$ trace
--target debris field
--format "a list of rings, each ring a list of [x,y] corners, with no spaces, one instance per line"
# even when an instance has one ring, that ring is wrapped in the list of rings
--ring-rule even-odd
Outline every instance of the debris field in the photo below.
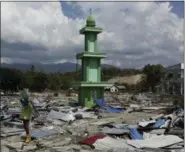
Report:
[[[89,108],[78,106],[77,97],[74,96],[68,97],[63,94],[59,94],[56,98],[52,93],[30,93],[30,99],[34,107],[33,114],[33,118],[30,122],[30,128],[32,141],[28,144],[24,143],[25,133],[22,122],[19,118],[21,111],[21,106],[19,102],[20,95],[12,96],[1,96],[1,113],[0,117],[1,123],[1,151],[4,152],[66,152],[143,152],[184,152],[184,111],[182,107],[173,104],[173,100],[168,96],[161,98],[160,95],[155,95],[151,93],[135,94],[124,93],[116,94],[106,93],[105,98],[95,101],[97,106]]]

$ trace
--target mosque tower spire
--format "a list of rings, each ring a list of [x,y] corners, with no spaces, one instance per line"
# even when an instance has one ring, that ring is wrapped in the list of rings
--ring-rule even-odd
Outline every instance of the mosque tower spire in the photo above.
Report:
[[[88,107],[93,107],[95,104],[95,100],[102,98],[104,98],[104,87],[107,87],[113,85],[106,82],[101,81],[101,59],[106,57],[105,53],[100,52],[98,48],[97,43],[98,34],[99,34],[103,31],[102,28],[96,27],[96,23],[94,18],[92,14],[92,9],[89,9],[89,15],[86,21],[86,26],[79,31],[79,32],[85,36],[85,43],[84,52],[80,53],[79,52],[76,56],[77,60],[81,59],[81,74],[82,72],[81,82],[78,82],[74,85],[77,86],[79,90],[78,99],[80,105]]]

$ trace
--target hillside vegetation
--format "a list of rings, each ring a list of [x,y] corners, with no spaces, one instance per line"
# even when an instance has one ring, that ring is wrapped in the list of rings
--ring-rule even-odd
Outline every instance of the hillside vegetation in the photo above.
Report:
[[[1,72],[0,80],[1,90],[5,92],[7,92],[12,91],[10,92],[18,91],[20,87],[21,88],[27,88],[31,91],[36,92],[41,92],[47,89],[56,91],[69,89],[73,85],[75,81],[81,81],[82,79],[81,70],[74,72],[70,72],[62,73],[58,72],[54,73],[46,73],[42,71],[38,71],[36,67],[32,65],[28,71],[23,71],[15,69],[5,68],[0,67],[0,74]],[[102,74],[101,72],[102,80],[103,81],[107,81],[115,83],[124,84],[128,90],[138,90],[147,91],[150,87],[153,91],[154,90],[156,85],[160,84],[163,76],[164,74],[164,68],[160,65],[147,65],[143,68],[142,72],[141,70],[131,69],[121,69],[113,67],[109,68],[102,68]],[[143,75],[145,75],[145,79],[143,79]]]

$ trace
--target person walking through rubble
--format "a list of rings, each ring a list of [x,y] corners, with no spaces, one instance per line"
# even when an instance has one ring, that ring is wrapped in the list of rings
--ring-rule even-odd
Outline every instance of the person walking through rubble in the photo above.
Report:
[[[20,100],[22,107],[21,120],[23,121],[23,125],[26,132],[26,138],[25,142],[28,143],[32,140],[31,139],[29,129],[29,123],[31,119],[32,114],[32,110],[33,108],[31,102],[29,101],[29,97],[28,93],[26,89],[21,88],[20,93],[21,98]]]

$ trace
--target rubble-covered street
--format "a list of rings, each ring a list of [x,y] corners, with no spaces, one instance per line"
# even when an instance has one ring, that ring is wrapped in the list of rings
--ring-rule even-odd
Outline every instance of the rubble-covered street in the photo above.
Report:
[[[44,152],[95,152],[99,151],[104,152],[161,152],[184,152],[184,110],[176,105],[171,97],[163,97],[149,93],[135,95],[126,93],[122,94],[115,94],[105,93],[105,99],[96,101],[97,107],[90,109],[76,106],[77,104],[77,97],[74,96],[68,97],[62,94],[56,97],[51,93],[36,93],[29,95],[34,106],[33,119],[30,124],[30,126],[32,141],[28,144],[24,143],[25,133],[22,122],[19,118],[21,110],[21,106],[19,102],[20,95],[12,96],[1,96],[1,144],[2,152],[21,152],[25,151]]]

